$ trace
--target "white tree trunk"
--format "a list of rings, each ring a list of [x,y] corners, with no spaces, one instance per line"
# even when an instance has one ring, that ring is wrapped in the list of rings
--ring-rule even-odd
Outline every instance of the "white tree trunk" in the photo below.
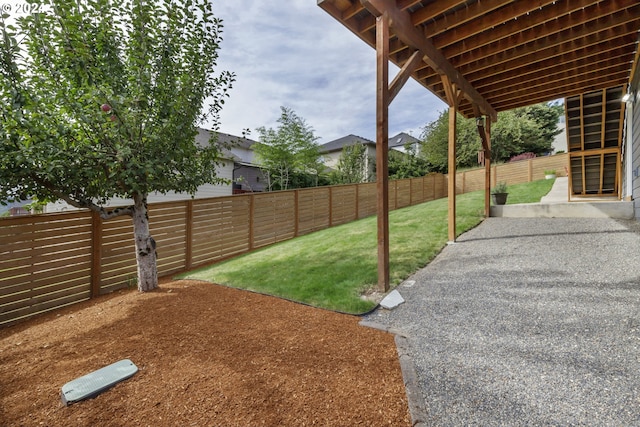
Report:
[[[138,290],[142,292],[149,291],[158,288],[157,264],[156,245],[149,233],[149,224],[146,200],[146,195],[135,194],[134,197],[133,223],[138,276]]]

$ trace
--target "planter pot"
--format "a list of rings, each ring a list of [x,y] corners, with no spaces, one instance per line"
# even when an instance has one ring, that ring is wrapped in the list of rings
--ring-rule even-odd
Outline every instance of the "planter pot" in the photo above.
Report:
[[[549,180],[550,179],[554,179],[556,178],[556,174],[546,174],[545,177],[545,179]]]
[[[507,199],[508,193],[493,193],[492,195],[491,193],[492,200],[494,205],[505,205],[507,201]]]

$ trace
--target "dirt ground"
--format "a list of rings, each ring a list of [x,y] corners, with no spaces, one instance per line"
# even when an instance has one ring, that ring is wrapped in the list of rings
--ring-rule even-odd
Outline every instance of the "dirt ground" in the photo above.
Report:
[[[353,426],[408,426],[411,422],[393,335],[358,325],[359,317],[339,314],[257,294],[194,281],[176,281],[162,284],[160,290],[145,295],[134,291],[123,291],[53,312],[16,325],[0,329],[0,426]],[[64,407],[60,398],[61,387],[73,379],[125,358],[131,359],[139,368],[139,373],[95,398]]]

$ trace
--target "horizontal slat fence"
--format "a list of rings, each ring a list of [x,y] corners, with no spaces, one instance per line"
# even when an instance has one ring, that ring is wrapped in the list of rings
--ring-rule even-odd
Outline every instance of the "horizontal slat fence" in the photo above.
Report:
[[[524,183],[544,179],[546,170],[555,170],[558,177],[567,177],[566,173],[568,162],[568,153],[558,154],[559,155],[541,157],[493,166],[491,169],[491,181],[493,186],[498,182],[506,181],[508,185]],[[457,173],[456,178],[456,188],[458,194],[467,193],[484,189],[485,175],[485,170],[482,168]]]
[[[89,299],[91,295],[92,242],[92,225],[91,216],[85,213],[75,212],[62,214],[17,217],[3,220],[0,224],[0,324],[11,322],[17,319],[31,316],[40,312]]]
[[[121,217],[103,221],[95,214],[84,211],[66,213],[0,218],[0,325],[6,324],[128,286],[136,287],[136,268],[131,217]],[[284,240],[373,215],[376,211],[376,183],[331,186],[267,193],[260,193],[153,204],[149,204],[150,230],[158,245],[158,270],[161,277],[235,256]],[[420,178],[389,181],[389,208],[396,209],[445,197],[447,192],[446,175],[433,174]],[[526,177],[542,178],[544,169],[556,169],[563,174],[567,155],[520,162],[510,165],[500,165],[492,169],[492,177],[515,184]],[[467,192],[482,189],[484,184],[484,170],[459,173],[457,180],[460,192]]]

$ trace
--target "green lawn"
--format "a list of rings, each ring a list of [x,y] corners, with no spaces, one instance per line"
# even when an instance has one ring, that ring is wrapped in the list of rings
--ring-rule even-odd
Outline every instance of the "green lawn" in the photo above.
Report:
[[[375,303],[361,299],[361,294],[377,286],[377,233],[376,216],[365,219],[317,232],[275,245],[217,264],[181,275],[181,278],[198,279],[278,296],[320,307],[351,313],[362,313],[374,307]],[[446,198],[390,212],[390,272],[392,287],[396,285],[433,259],[447,242],[447,221],[448,203]],[[474,227],[482,220],[484,201],[482,191],[457,196],[457,221],[456,230],[458,235]],[[542,180],[531,183],[509,186],[509,203],[525,203],[536,202],[550,190],[554,180]]]

